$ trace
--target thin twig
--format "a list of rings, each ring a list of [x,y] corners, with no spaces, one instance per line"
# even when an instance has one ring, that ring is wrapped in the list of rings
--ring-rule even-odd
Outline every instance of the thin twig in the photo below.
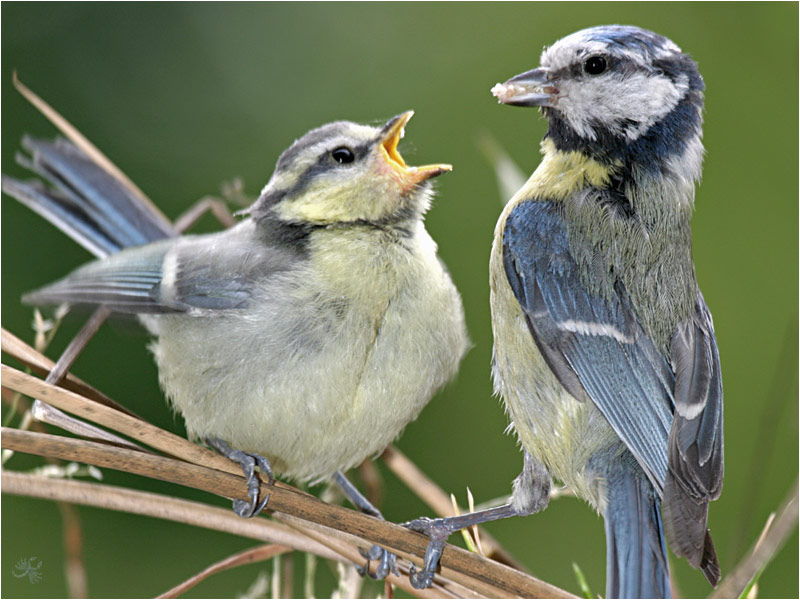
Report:
[[[206,212],[210,212],[225,228],[229,228],[237,223],[230,211],[221,199],[209,196],[201,199],[192,206],[175,220],[173,227],[178,233],[183,233],[197,223]]]
[[[83,438],[106,442],[136,450],[149,451],[143,447],[91,424],[80,420],[65,413],[45,402],[36,399],[31,408],[31,414],[37,421],[51,425]]]
[[[39,375],[47,375],[53,368],[56,363],[42,354],[4,328],[0,330],[0,349],[14,358]],[[137,418],[137,415],[122,405],[109,398],[88,384],[73,375],[68,373],[59,386],[102,404],[114,408]]]
[[[293,548],[274,544],[253,548],[237,553],[211,565],[202,571],[160,595],[156,598],[176,598],[214,574],[239,566],[268,560],[282,553],[290,552]]]
[[[105,306],[99,306],[94,312],[81,329],[72,339],[66,348],[48,374],[45,380],[48,383],[58,385],[72,366],[77,358],[111,313],[111,310]]]
[[[327,559],[340,560],[339,556],[323,545],[299,533],[292,527],[266,519],[241,519],[230,510],[155,493],[129,489],[105,484],[75,480],[48,478],[5,470],[2,475],[3,493],[67,502],[168,520],[270,543],[290,546],[301,551],[315,554]]]
[[[62,517],[63,542],[65,557],[65,574],[70,598],[88,598],[88,588],[83,550],[84,542],[80,516],[73,504],[65,502],[56,502]]]
[[[292,554],[283,555],[281,562],[281,571],[282,587],[280,597],[283,598],[294,598],[293,587],[294,589],[294,557]]]
[[[760,536],[759,540],[745,558],[723,580],[709,598],[738,598],[755,575],[769,562],[782,546],[791,533],[796,529],[798,521],[798,482],[796,481],[789,493],[782,503],[770,527]]]

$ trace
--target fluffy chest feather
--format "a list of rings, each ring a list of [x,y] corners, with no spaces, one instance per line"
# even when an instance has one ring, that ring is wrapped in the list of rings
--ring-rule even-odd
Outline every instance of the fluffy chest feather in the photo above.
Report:
[[[427,234],[411,249],[370,244],[355,232],[348,239],[346,231],[337,244],[319,239],[304,267],[275,275],[258,287],[250,310],[209,317],[158,316],[158,340],[153,347],[160,369],[161,383],[176,409],[183,414],[190,432],[197,437],[212,435],[228,440],[233,446],[267,456],[279,473],[302,480],[318,480],[356,464],[387,446],[418,413],[436,390],[453,376],[467,345],[460,298],[435,256],[435,247]]]

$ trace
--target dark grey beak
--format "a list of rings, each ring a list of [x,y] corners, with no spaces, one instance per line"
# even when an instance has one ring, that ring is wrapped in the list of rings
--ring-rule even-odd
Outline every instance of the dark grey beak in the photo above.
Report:
[[[491,91],[500,103],[517,106],[540,107],[554,107],[559,91],[556,86],[556,81],[546,68],[537,68],[515,76],[503,83],[496,84]]]

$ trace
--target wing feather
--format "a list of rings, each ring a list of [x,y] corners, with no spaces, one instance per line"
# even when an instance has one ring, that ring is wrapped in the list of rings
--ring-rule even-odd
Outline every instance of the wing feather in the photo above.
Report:
[[[521,202],[509,215],[504,232],[504,261],[509,282],[526,316],[530,331],[548,363],[567,390],[579,399],[590,398],[635,457],[658,491],[662,491],[667,471],[667,443],[672,421],[674,378],[668,362],[642,330],[631,309],[624,289],[618,283],[609,296],[590,292],[582,282],[577,264],[570,254],[568,235],[557,206],[551,202]]]
[[[719,565],[707,526],[708,503],[720,495],[723,472],[723,399],[719,355],[710,314],[699,291],[694,314],[676,328],[671,341],[668,359],[643,332],[623,286],[618,281],[608,293],[591,292],[582,280],[578,266],[570,253],[568,231],[555,203],[530,201],[521,203],[509,214],[504,231],[503,259],[508,281],[524,312],[534,340],[559,381],[577,400],[591,399],[623,441],[663,498],[664,521],[672,549],[698,567],[714,585],[719,580]]]
[[[66,277],[50,285],[26,295],[22,300],[31,304],[104,304],[116,312],[141,313],[187,312],[196,309],[207,311],[241,309],[248,305],[254,289],[273,274],[289,269],[301,259],[297,254],[253,239],[254,229],[252,222],[243,222],[238,227],[214,234],[167,239],[141,246],[126,249],[78,268]]]

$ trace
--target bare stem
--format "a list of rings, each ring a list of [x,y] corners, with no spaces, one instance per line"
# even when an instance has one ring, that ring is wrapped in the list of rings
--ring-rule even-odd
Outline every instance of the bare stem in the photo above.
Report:
[[[723,580],[709,598],[738,598],[755,575],[769,563],[793,531],[797,528],[798,518],[798,482],[796,481],[782,503],[775,517],[748,554]]]
[[[204,570],[158,596],[158,598],[176,598],[214,574],[239,566],[268,560],[283,553],[290,552],[292,548],[285,546],[271,544],[246,550],[233,555],[211,565]]]

